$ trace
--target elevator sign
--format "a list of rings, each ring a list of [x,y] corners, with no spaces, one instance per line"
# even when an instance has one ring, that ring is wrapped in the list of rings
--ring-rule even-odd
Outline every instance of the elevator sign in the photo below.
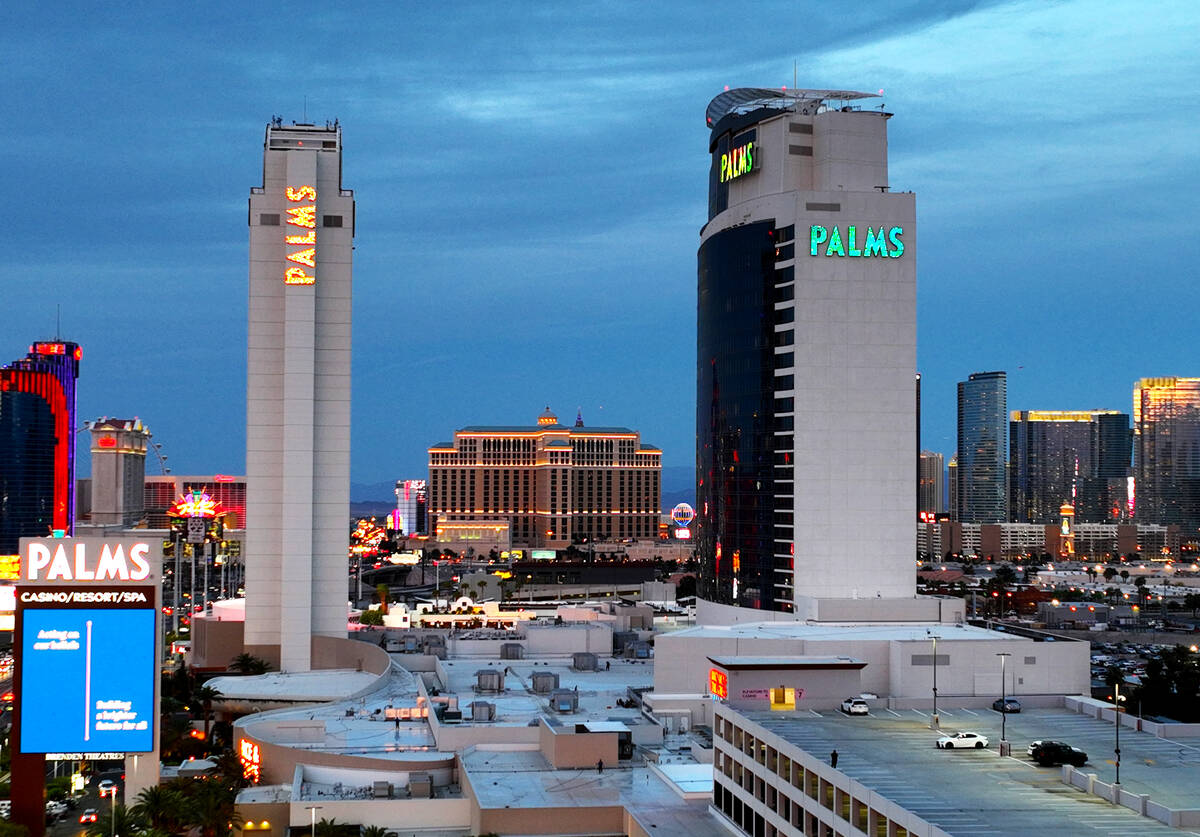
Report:
[[[286,209],[288,218],[286,224],[285,243],[286,260],[293,265],[285,268],[284,283],[288,285],[311,285],[315,283],[316,237],[316,188],[310,184],[297,187],[286,187],[286,200],[295,205]]]

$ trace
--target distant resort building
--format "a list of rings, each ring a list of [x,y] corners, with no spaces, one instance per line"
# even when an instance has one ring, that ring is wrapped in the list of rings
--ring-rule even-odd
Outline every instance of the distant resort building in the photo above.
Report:
[[[661,449],[641,442],[640,433],[625,427],[586,427],[580,414],[572,427],[561,424],[548,406],[533,426],[468,426],[456,431],[452,442],[441,442],[429,448],[428,517],[432,534],[441,539],[443,531],[507,527],[510,541],[514,547],[555,548],[593,540],[649,539],[658,537],[661,500]]]

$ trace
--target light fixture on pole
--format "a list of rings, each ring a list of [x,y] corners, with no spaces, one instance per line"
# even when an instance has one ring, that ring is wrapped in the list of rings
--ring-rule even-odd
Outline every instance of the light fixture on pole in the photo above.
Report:
[[[1006,690],[1006,663],[1007,657],[1011,656],[1011,652],[999,652],[995,654],[1001,658],[1002,672],[1001,670],[1002,687],[1001,704],[1002,728],[1000,746],[1000,755],[1004,756],[1008,756],[1010,752],[1010,746],[1006,734],[1006,725],[1008,710]]]
[[[1121,761],[1120,738],[1119,734],[1121,723],[1121,705],[1127,698],[1121,695],[1119,689],[1120,683],[1114,684],[1114,699],[1115,711],[1114,715],[1115,727],[1115,765],[1116,771],[1115,784],[1120,786],[1120,769]]]
[[[940,729],[940,717],[938,713],[937,702],[938,691],[937,686],[937,667],[938,663],[937,652],[937,643],[940,638],[939,636],[930,634],[933,646],[932,662],[933,670],[932,688],[933,702],[932,715],[930,724],[930,728],[936,730]]]

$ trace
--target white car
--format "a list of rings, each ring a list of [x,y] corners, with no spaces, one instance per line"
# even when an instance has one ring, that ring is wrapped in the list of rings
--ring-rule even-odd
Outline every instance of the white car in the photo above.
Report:
[[[869,707],[866,701],[861,698],[847,698],[841,704],[840,708],[842,712],[851,715],[869,715]]]
[[[989,742],[988,738],[978,733],[966,731],[940,737],[936,743],[936,747],[943,749],[970,748],[982,749],[988,746]]]

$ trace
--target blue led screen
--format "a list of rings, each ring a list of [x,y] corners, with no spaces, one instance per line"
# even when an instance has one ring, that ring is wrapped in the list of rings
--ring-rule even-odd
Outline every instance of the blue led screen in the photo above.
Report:
[[[132,753],[153,751],[156,719],[154,708],[156,670],[155,613],[153,609],[30,608],[22,612],[20,708],[20,750],[29,753],[102,751]]]

